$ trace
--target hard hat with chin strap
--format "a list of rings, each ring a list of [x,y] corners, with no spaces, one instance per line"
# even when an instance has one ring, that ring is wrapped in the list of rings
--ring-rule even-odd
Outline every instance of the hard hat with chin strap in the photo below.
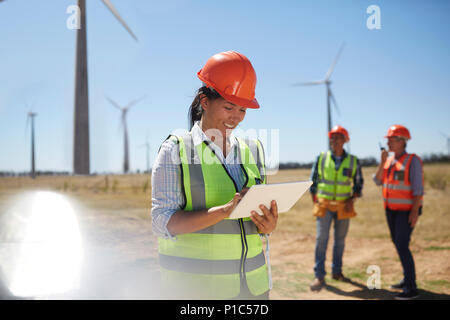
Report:
[[[235,51],[227,51],[216,54],[209,58],[205,65],[197,74],[198,78],[208,86],[213,88],[226,100],[236,105],[248,108],[259,108],[259,104],[255,98],[256,74],[251,63],[247,57]]]

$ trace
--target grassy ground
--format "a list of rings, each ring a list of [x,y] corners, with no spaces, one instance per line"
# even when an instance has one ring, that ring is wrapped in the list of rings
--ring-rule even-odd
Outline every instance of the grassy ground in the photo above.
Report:
[[[387,288],[402,278],[402,269],[394,247],[390,239],[382,205],[381,190],[373,182],[371,177],[376,168],[363,168],[365,182],[363,197],[356,202],[357,217],[351,220],[344,257],[344,274],[352,280],[346,283],[335,281],[326,276],[327,287],[318,293],[309,292],[309,284],[313,279],[315,235],[315,220],[312,214],[312,206],[309,194],[305,195],[290,212],[281,214],[277,228],[270,238],[273,281],[272,299],[391,299],[395,293]],[[0,216],[8,210],[12,200],[19,194],[28,190],[51,190],[67,195],[86,208],[79,218],[89,240],[108,247],[121,254],[121,266],[125,263],[132,264],[137,261],[149,268],[157,268],[156,238],[151,234],[150,210],[151,206],[151,188],[149,175],[102,175],[86,177],[68,176],[42,177],[32,180],[27,177],[10,177],[0,178]],[[450,199],[448,191],[450,184],[450,164],[441,165],[425,165],[425,188],[424,210],[412,237],[411,247],[416,264],[417,281],[424,299],[450,299]],[[285,181],[306,180],[309,176],[309,170],[283,170],[269,177],[269,183]],[[369,290],[366,285],[370,275],[367,270],[370,265],[378,266],[380,271],[381,289]],[[330,272],[330,259],[333,239],[331,230],[326,265],[326,270]],[[10,235],[0,229],[0,241],[7,242]]]
[[[398,282],[402,277],[402,269],[395,249],[391,241],[382,204],[381,189],[371,180],[376,168],[363,168],[363,174],[365,181],[362,199],[358,199],[355,206],[358,216],[351,220],[349,233],[347,237],[344,258],[344,274],[352,279],[352,283],[341,283],[326,277],[327,287],[319,293],[311,293],[308,286],[313,279],[313,273],[315,238],[315,220],[312,215],[312,205],[309,195],[303,197],[290,212],[281,215],[277,229],[271,239],[274,279],[280,280],[275,282],[272,298],[315,299],[345,299],[349,298],[374,299],[391,299],[394,293],[388,290],[390,284]],[[411,248],[416,264],[417,282],[422,291],[422,297],[427,299],[440,298],[450,299],[450,199],[447,186],[450,181],[450,165],[425,165],[425,193],[423,215],[419,220],[412,237]],[[309,170],[292,170],[290,171],[280,171],[276,176],[270,177],[269,182],[308,179]],[[371,265],[379,266],[381,274],[381,290],[367,290],[367,281],[370,276],[366,269]],[[332,238],[333,231],[331,229],[326,262],[327,273],[330,273]]]

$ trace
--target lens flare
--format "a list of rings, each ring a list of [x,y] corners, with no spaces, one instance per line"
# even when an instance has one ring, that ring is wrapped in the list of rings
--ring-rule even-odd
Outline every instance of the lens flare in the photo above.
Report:
[[[69,201],[63,196],[56,193],[39,191],[24,199],[31,202],[22,208],[29,208],[30,213],[21,215],[25,218],[23,238],[16,256],[15,267],[10,280],[9,290],[16,296],[39,297],[64,293],[77,288],[80,280],[80,271],[83,253],[80,232],[74,209]]]

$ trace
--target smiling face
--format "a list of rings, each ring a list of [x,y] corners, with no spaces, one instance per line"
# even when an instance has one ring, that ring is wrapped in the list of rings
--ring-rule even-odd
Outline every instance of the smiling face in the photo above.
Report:
[[[219,130],[223,137],[228,136],[237,126],[241,122],[242,122],[245,116],[247,108],[236,105],[222,98],[212,100],[205,97],[201,98],[201,104],[204,111],[202,117],[202,127],[203,131],[212,129]]]

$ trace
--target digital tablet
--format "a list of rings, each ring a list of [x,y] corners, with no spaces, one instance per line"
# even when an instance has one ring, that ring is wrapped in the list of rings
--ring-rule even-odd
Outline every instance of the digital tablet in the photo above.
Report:
[[[263,204],[270,209],[270,204],[272,200],[276,200],[278,209],[278,213],[281,213],[289,211],[311,185],[313,181],[299,181],[295,182],[291,182],[270,184],[252,185],[238,204],[229,217],[234,219],[247,217],[251,216],[251,211],[255,210],[258,214],[263,215],[259,205]]]

